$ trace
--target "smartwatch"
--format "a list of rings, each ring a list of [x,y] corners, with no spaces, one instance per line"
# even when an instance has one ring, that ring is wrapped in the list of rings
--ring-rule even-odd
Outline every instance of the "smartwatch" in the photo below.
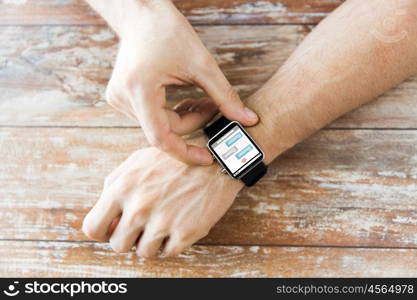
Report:
[[[224,117],[221,117],[203,130],[209,139],[207,146],[214,157],[222,167],[222,172],[227,173],[232,177],[243,181],[246,186],[252,186],[264,176],[267,171],[267,167],[263,162],[264,154],[260,148],[250,136],[239,122],[235,121],[231,121]]]

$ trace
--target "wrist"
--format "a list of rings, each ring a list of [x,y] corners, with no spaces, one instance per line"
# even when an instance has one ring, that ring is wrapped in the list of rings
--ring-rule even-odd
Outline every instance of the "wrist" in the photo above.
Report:
[[[268,125],[268,122],[263,122],[260,116],[261,121],[255,126],[247,128],[246,129],[264,153],[264,163],[268,165],[277,157],[287,150],[291,148],[302,140],[301,138],[294,134],[294,131],[283,126],[280,130],[276,131],[272,127]]]
[[[251,108],[259,115],[260,119],[259,123],[255,126],[246,129],[265,153],[265,164],[269,164],[279,155],[301,142],[313,133],[320,129],[326,122],[322,119],[323,113],[316,113],[315,107],[321,100],[312,89],[306,89],[305,93],[299,93],[299,86],[307,86],[306,80],[301,76],[290,74],[290,71],[286,71],[284,75],[279,72],[268,82],[254,94],[247,99],[246,104]]]
[[[256,126],[245,128],[259,146],[264,153],[264,163],[268,165],[278,156],[298,143],[302,140],[301,134],[297,133],[296,129],[293,125],[291,121],[288,121],[288,117],[283,110],[278,109],[274,114],[275,121],[271,119],[267,112],[263,114],[259,110],[255,110],[260,117],[260,120]]]

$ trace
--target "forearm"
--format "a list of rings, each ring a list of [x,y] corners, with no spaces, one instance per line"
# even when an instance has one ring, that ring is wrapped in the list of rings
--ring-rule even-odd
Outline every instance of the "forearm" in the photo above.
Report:
[[[248,99],[248,103],[261,117],[261,122],[256,126],[248,129],[265,151],[267,164],[278,155],[301,141],[340,116],[373,99],[388,89],[396,85],[417,71],[417,2],[412,0],[399,1],[395,0],[386,0],[382,6],[380,0],[349,0],[314,29],[312,33],[304,40],[289,59],[263,87]],[[386,29],[387,20],[394,26]]]

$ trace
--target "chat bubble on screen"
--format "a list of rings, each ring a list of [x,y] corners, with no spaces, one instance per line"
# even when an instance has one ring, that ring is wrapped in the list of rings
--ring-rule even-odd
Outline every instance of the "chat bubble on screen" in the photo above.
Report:
[[[226,152],[222,155],[223,160],[226,160],[238,151],[238,148],[235,146],[231,148]]]
[[[239,140],[243,135],[241,132],[239,132],[237,133],[227,141],[226,140],[226,145],[229,147]]]
[[[239,159],[240,159],[248,153],[253,149],[253,146],[251,145],[247,145],[246,147],[242,149],[239,153],[236,154],[236,158]]]

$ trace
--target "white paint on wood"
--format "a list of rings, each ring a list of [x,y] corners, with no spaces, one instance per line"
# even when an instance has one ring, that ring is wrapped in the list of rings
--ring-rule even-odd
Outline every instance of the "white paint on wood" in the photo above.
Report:
[[[0,241],[0,276],[24,276],[35,277],[39,276],[62,277],[155,277],[272,277],[306,277],[310,276],[329,277],[364,277],[368,276],[383,277],[400,277],[415,276],[417,272],[415,257],[416,249],[390,249],[344,248],[286,247],[259,247],[255,252],[253,246],[246,247],[238,246],[195,246],[175,258],[151,260],[136,257],[135,253],[121,254],[114,253],[108,246],[98,243],[85,243],[79,244],[66,242],[10,241]],[[12,257],[8,251],[14,252]]]
[[[44,126],[127,126],[139,126],[122,115],[104,103],[104,90],[110,76],[117,49],[117,39],[112,31],[102,26],[37,26],[33,27],[19,26],[5,26],[0,28],[0,97],[0,125],[11,126]],[[278,69],[308,32],[305,26],[285,26],[201,26],[196,29],[204,42],[217,59],[226,75],[243,97],[254,92]],[[333,123],[330,127],[403,128],[417,128],[416,118],[417,108],[417,77],[413,77],[398,87],[388,92],[377,101],[363,107]],[[169,93],[170,99],[177,100],[185,98],[202,96],[201,92],[194,89],[174,89]]]

